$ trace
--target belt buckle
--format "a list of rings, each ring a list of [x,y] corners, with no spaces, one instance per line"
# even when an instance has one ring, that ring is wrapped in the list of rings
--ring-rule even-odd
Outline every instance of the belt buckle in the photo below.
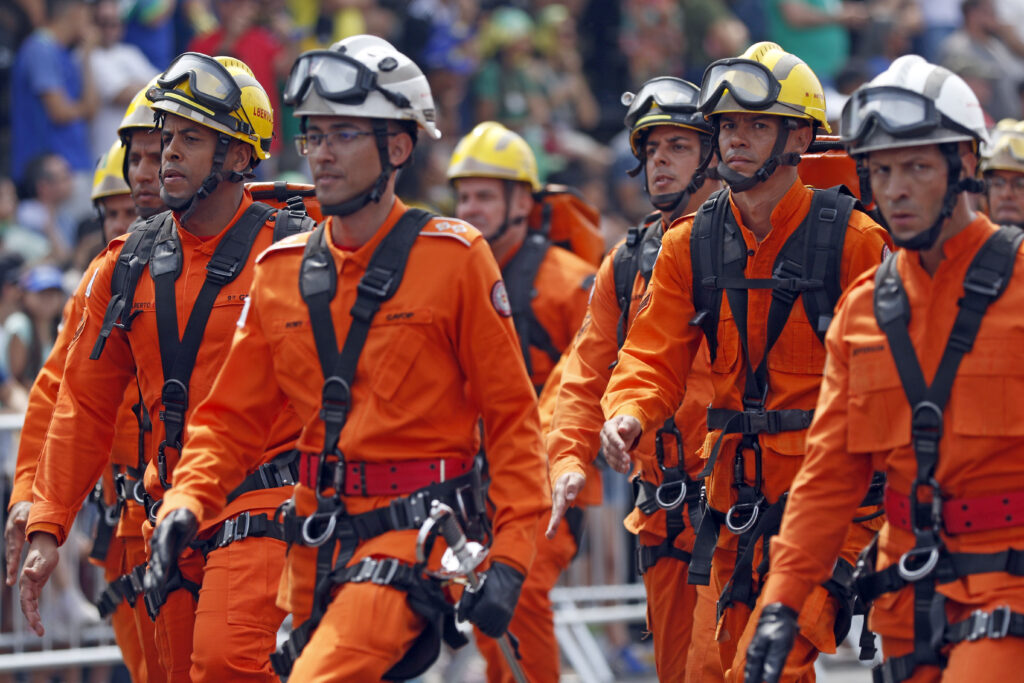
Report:
[[[368,558],[361,561],[359,570],[354,577],[352,577],[351,582],[356,583],[362,583],[371,579],[375,572],[379,561],[369,558]]]
[[[992,639],[1000,639],[1005,637],[1009,631],[1011,613],[1008,605],[1004,605],[994,609],[990,614],[976,609],[971,615],[971,628],[965,640],[975,641],[985,637]]]
[[[373,568],[370,578],[373,584],[382,585],[386,585],[390,584],[396,575],[400,565],[399,560],[395,558],[388,557],[378,559],[376,564]]]
[[[223,536],[217,547],[222,548],[237,540],[241,540],[247,537],[250,529],[251,521],[250,511],[246,511],[237,517],[232,519],[225,520],[223,524]]]

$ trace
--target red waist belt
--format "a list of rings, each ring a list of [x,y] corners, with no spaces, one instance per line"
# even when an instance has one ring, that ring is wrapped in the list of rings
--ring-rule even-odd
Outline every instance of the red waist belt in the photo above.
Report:
[[[445,458],[423,459],[395,462],[344,462],[343,494],[353,496],[373,496],[406,495],[424,487],[453,479],[470,471],[473,466],[473,458],[464,457],[460,458]],[[299,482],[316,489],[320,454],[312,453],[301,453],[299,464]],[[328,487],[334,481],[335,469],[343,463],[331,460],[326,466],[330,471],[324,473],[323,484]]]
[[[945,500],[942,505],[942,518],[945,531],[950,534],[991,530],[1024,525],[1024,490],[1009,493],[995,494],[986,496]],[[895,526],[908,531],[912,531],[911,518],[911,502],[909,496],[885,487],[885,508],[888,521]]]

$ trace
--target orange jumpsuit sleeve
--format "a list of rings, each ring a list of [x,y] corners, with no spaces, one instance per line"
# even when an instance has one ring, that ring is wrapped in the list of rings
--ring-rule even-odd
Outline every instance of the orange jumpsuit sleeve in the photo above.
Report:
[[[692,293],[690,251],[689,246],[692,218],[686,218],[684,223],[666,232],[647,292],[618,357],[618,362],[610,378],[601,404],[608,419],[621,415],[629,415],[638,419],[645,433],[660,426],[670,416],[675,413],[683,397],[688,373],[702,341],[701,328],[687,324],[695,315]]]
[[[565,357],[563,375],[557,398],[557,414],[546,440],[550,461],[550,475],[552,486],[563,474],[574,473],[587,476],[587,465],[594,460],[599,448],[599,433],[604,421],[600,403],[618,351],[616,333],[620,311],[615,292],[613,265],[615,250],[612,250],[602,263],[596,276],[588,308],[576,340]]]
[[[470,393],[481,409],[487,447],[487,459],[491,477],[489,496],[496,508],[493,520],[494,536],[491,555],[524,571],[529,568],[536,548],[535,539],[539,516],[550,507],[550,492],[547,476],[547,464],[540,433],[536,396],[521,357],[520,347],[510,318],[500,315],[491,301],[490,293],[502,277],[485,241],[477,239],[470,248],[474,251],[460,275],[461,281],[455,291],[466,298],[458,308],[460,314],[456,322],[454,346],[461,366],[469,381]]]
[[[81,505],[108,462],[112,448],[117,415],[128,385],[134,377],[135,363],[123,331],[117,328],[112,330],[99,360],[89,359],[93,344],[98,336],[111,294],[110,284],[112,272],[124,240],[119,237],[97,259],[98,265],[91,282],[81,320],[69,343],[63,378],[53,411],[53,415],[39,461],[33,489],[34,502],[26,531],[29,535],[38,531],[50,533],[63,543]]]
[[[240,315],[230,349],[210,392],[190,416],[182,456],[175,470],[174,487],[165,493],[158,517],[158,523],[173,509],[187,507],[201,523],[218,515],[225,506],[227,496],[248,474],[266,459],[266,445],[278,416],[288,403],[274,375],[274,358],[261,324],[258,297],[261,270],[257,267],[249,297]],[[311,386],[311,392],[320,392]]]
[[[847,447],[847,422],[849,372],[848,349],[842,340],[841,331],[848,320],[844,297],[826,337],[826,363],[814,419],[807,435],[807,453],[791,489],[780,533],[771,540],[770,572],[762,596],[763,604],[781,602],[798,611],[813,588],[829,578],[845,541],[855,510],[867,492],[874,468],[870,454],[850,453]]]

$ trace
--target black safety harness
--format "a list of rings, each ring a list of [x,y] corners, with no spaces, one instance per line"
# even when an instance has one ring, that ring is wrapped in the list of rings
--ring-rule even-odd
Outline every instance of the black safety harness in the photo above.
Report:
[[[736,569],[722,591],[718,604],[719,615],[736,601],[753,607],[762,587],[754,582],[753,556],[757,541],[762,541],[764,562],[756,571],[763,581],[767,568],[769,538],[779,530],[787,496],[783,494],[775,503],[768,503],[762,490],[763,478],[759,435],[806,430],[813,419],[813,410],[788,409],[766,410],[769,387],[768,356],[783,332],[797,298],[802,299],[807,318],[822,343],[841,291],[839,277],[847,224],[858,203],[843,186],[814,191],[808,214],[782,247],[774,265],[772,278],[746,278],[747,248],[729,205],[727,189],[714,193],[695,215],[690,243],[693,267],[693,296],[696,314],[689,324],[702,328],[713,362],[717,355],[717,333],[723,292],[728,300],[739,335],[746,373],[742,410],[708,408],[707,429],[722,431],[699,478],[712,473],[725,435],[740,434],[733,465],[733,484],[738,500],[726,513],[707,507],[698,531],[688,575],[690,584],[709,585],[711,560],[722,525],[738,537]],[[751,368],[748,338],[748,294],[750,289],[771,289],[772,297],[766,324],[766,341],[763,356],[756,368]],[[852,615],[852,566],[841,560],[831,580],[824,585]],[[877,476],[862,506],[881,504],[884,482]],[[745,480],[744,453],[754,456],[755,474],[753,485]],[[849,613],[837,617],[837,641],[846,636],[838,628],[849,623]]]
[[[561,351],[553,344],[550,335],[537,318],[533,310],[532,303],[537,294],[535,281],[541,265],[551,245],[549,238],[544,233],[537,231],[529,231],[520,248],[502,270],[502,276],[506,285],[513,321],[520,343],[528,374],[532,376],[533,370],[530,349],[537,348],[548,356],[554,364],[561,358]],[[535,387],[539,394],[542,387]]]
[[[674,542],[686,527],[686,516],[695,530],[699,526],[701,517],[701,481],[692,481],[684,468],[684,447],[682,437],[673,415],[655,434],[655,449],[661,482],[644,479],[639,472],[631,481],[636,508],[649,517],[660,509],[665,511],[666,539],[658,545],[637,545],[637,571],[642,575],[665,556],[689,563],[691,554],[676,547]],[[659,253],[664,232],[664,223],[658,211],[648,216],[641,225],[630,229],[625,240],[613,256],[613,278],[620,314],[617,330],[617,341],[619,348],[623,345],[631,316],[632,291],[638,273],[650,284],[655,262]],[[665,465],[665,437],[671,438],[675,446],[676,458],[674,467]]]
[[[466,474],[421,488],[391,501],[388,506],[360,514],[348,515],[341,495],[350,466],[337,446],[351,407],[351,390],[360,356],[377,311],[399,289],[410,252],[420,231],[433,216],[426,212],[410,208],[380,242],[357,286],[357,298],[350,311],[351,321],[344,343],[339,352],[330,305],[337,290],[337,272],[324,223],[317,228],[306,243],[300,274],[300,291],[309,311],[312,331],[324,379],[320,415],[325,427],[324,443],[314,475],[318,510],[308,517],[297,516],[291,501],[282,507],[286,543],[318,547],[313,611],[309,619],[294,629],[287,641],[270,658],[276,673],[286,677],[327,610],[333,590],[344,583],[372,582],[407,592],[410,607],[427,620],[427,626],[402,660],[384,675],[386,679],[399,680],[414,677],[429,667],[438,655],[442,636],[454,648],[466,643],[454,628],[453,607],[445,599],[439,582],[426,576],[422,565],[405,563],[394,558],[365,558],[348,567],[361,542],[391,531],[419,529],[429,517],[432,500],[441,500],[459,512],[468,535],[484,541],[490,534],[480,470],[475,467]]]
[[[1024,577],[1024,551],[1011,548],[995,553],[948,553],[939,531],[943,529],[943,492],[935,477],[943,431],[944,414],[961,360],[972,348],[988,307],[1002,295],[1011,278],[1024,233],[1016,227],[1003,227],[986,240],[967,269],[958,313],[931,385],[926,382],[908,330],[911,312],[909,302],[897,269],[895,254],[888,256],[875,275],[874,310],[877,323],[886,336],[905,393],[911,406],[911,436],[918,469],[910,493],[910,521],[916,544],[893,565],[879,572],[866,573],[875,567],[876,543],[868,547],[857,566],[856,590],[867,605],[881,594],[898,591],[912,584],[914,593],[914,651],[908,655],[888,659],[873,671],[874,682],[893,683],[910,678],[917,666],[930,665],[942,668],[947,662],[940,649],[948,645],[985,638],[1024,637],[1024,614],[1012,613],[1007,605],[988,612],[976,611],[967,619],[950,625],[947,621],[942,594],[935,587],[973,574],[1003,572]],[[930,490],[928,501],[918,497],[921,490]]]

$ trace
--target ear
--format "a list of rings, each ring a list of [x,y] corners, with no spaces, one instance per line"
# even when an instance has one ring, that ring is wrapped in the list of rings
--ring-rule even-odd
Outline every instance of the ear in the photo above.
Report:
[[[513,214],[528,215],[532,209],[534,201],[531,187],[527,183],[521,182],[516,184],[515,191],[513,194]]]
[[[388,142],[389,159],[393,167],[398,167],[407,162],[411,156],[414,146],[411,138],[408,133],[402,131],[389,135]]]
[[[961,141],[958,145],[958,152],[961,160],[964,176],[970,178],[978,177],[978,170],[979,162],[977,153],[975,153],[973,145],[965,141]]]
[[[813,129],[812,125],[804,125],[800,124],[795,129],[791,130],[789,140],[794,143],[794,147],[791,151],[798,152],[802,154],[806,152],[813,140]]]
[[[229,145],[226,155],[224,165],[226,171],[235,171],[241,173],[247,170],[252,162],[254,153],[252,147],[246,143],[233,139]]]

